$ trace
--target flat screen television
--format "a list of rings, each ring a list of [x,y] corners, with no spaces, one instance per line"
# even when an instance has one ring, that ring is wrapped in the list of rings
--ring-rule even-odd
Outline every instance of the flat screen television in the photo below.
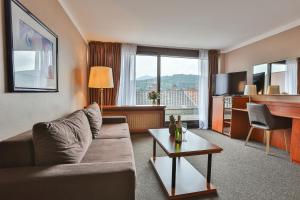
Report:
[[[241,71],[243,72],[236,72],[223,74],[219,74],[215,75],[213,79],[214,95],[218,96],[221,95],[243,95],[245,86],[247,81],[247,72],[245,71]]]

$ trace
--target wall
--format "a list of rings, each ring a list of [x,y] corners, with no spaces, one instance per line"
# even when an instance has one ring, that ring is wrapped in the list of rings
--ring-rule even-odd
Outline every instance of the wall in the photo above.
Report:
[[[85,42],[63,10],[57,0],[21,0],[24,6],[26,7],[52,30],[58,35],[59,39],[58,49],[59,53],[58,58],[59,80],[59,93],[6,93],[5,90],[6,83],[5,82],[6,77],[5,70],[5,43],[4,10],[4,1],[1,0],[1,7],[0,14],[1,18],[0,33],[0,128],[0,140],[13,136],[23,131],[31,129],[33,124],[40,121],[46,121],[55,119],[82,107],[86,104],[86,93],[87,83],[86,79],[87,75],[86,55],[87,47]]]
[[[253,65],[265,63],[289,58],[293,58],[300,57],[300,26],[294,28],[257,42],[224,54],[222,57],[223,67],[221,70],[221,72],[248,71],[248,83],[252,83],[252,69]]]

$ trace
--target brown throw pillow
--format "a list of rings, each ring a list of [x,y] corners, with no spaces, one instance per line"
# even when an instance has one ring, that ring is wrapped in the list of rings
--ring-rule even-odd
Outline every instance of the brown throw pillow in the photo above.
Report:
[[[102,115],[98,104],[94,102],[85,109],[84,110],[85,113],[89,121],[90,126],[91,130],[92,133],[94,138],[100,133],[101,126],[102,124]]]
[[[44,122],[38,123],[33,126],[33,141],[35,152],[35,165],[53,165],[58,164],[79,163],[82,159],[91,143],[92,139],[91,131],[88,120],[84,112],[81,110],[73,113],[66,117],[62,118],[49,122]]]

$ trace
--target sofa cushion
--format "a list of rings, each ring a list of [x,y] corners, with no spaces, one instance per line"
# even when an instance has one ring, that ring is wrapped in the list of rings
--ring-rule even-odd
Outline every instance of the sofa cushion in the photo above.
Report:
[[[100,133],[100,129],[102,124],[102,117],[100,109],[98,104],[94,102],[85,109],[84,110],[85,113],[89,121],[91,130],[94,137]]]
[[[100,130],[100,134],[95,138],[102,139],[111,139],[126,138],[130,138],[129,129],[128,124],[126,123],[121,123],[117,124],[103,124]]]
[[[32,140],[32,132],[31,130],[8,139],[0,142],[0,168],[17,167],[33,166],[34,164],[34,150]]]
[[[91,144],[87,152],[81,162],[84,163],[104,162],[108,162],[125,161],[134,162],[133,152],[132,148],[132,144],[130,138],[123,138],[119,139],[94,139]]]
[[[81,110],[73,113],[66,117],[55,120],[51,122],[42,122],[34,125],[33,130],[33,141],[35,153],[35,161],[36,165],[51,165],[58,164],[79,163],[82,159],[91,143],[92,139],[92,136],[88,120],[84,112]]]

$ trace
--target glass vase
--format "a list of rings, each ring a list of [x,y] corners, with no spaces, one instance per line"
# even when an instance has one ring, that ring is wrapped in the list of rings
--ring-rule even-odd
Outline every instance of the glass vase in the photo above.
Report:
[[[156,105],[156,99],[153,99],[152,101],[152,105]]]

